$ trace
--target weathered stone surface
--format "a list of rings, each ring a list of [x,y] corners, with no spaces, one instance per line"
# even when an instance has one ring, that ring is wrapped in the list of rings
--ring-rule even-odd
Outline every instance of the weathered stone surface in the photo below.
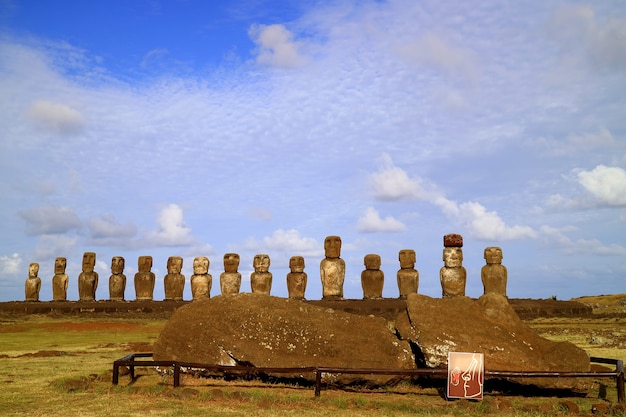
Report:
[[[448,351],[484,353],[485,370],[498,371],[574,371],[587,372],[590,368],[589,357],[585,351],[568,342],[554,342],[541,337],[536,332],[521,321],[504,296],[496,294],[485,294],[476,301],[466,297],[458,297],[437,299],[418,294],[410,294],[407,298],[407,307],[408,315],[400,314],[396,322],[398,330],[403,339],[408,339],[417,345],[423,354],[423,358],[418,358],[418,364],[430,367],[446,367]],[[550,388],[584,390],[588,381],[562,378],[540,378],[520,379],[515,382]]]
[[[360,316],[336,310],[314,306],[303,301],[249,293],[236,294],[199,300],[178,309],[163,329],[153,348],[155,360],[173,360],[209,364],[233,365],[237,364],[264,367],[298,367],[321,366],[331,367],[415,369],[415,362],[408,343],[397,339],[384,318]],[[384,384],[398,378],[393,376],[347,375],[324,375],[324,381],[343,383],[364,382],[374,384]],[[315,375],[306,373],[302,376],[313,381]]]

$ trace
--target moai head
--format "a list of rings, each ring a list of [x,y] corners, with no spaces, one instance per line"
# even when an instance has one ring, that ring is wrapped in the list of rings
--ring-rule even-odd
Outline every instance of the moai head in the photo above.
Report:
[[[401,269],[413,269],[416,261],[416,254],[414,250],[409,249],[399,250],[399,260]]]
[[[180,274],[182,269],[183,262],[183,258],[178,256],[172,256],[168,258],[167,264],[167,268],[168,274]]]
[[[502,263],[502,259],[503,257],[501,248],[497,247],[487,247],[484,251],[484,260],[485,258],[487,264],[500,264]]]
[[[381,259],[379,255],[375,254],[367,254],[369,255],[365,255],[364,260],[365,268],[369,270],[379,270],[381,265]]]
[[[193,263],[193,267],[194,275],[203,275],[208,274],[209,264],[210,266],[209,259],[206,257],[201,256],[203,257],[195,257]]]
[[[240,261],[240,257],[238,254],[234,253],[228,253],[224,255],[224,271],[227,272],[237,272]]]
[[[303,257],[301,256],[292,256],[289,261],[289,265],[291,272],[298,273],[300,273],[304,271],[305,266],[305,262]]]
[[[338,236],[327,236],[324,242],[325,258],[340,258],[341,246],[341,238]]]
[[[123,273],[125,265],[125,261],[123,257],[118,256],[114,256],[112,259],[111,264],[111,271],[113,275],[121,274]]]
[[[39,264],[37,263],[30,263],[29,268],[29,277],[36,277],[38,276],[39,268]]]
[[[462,267],[463,256],[462,249],[459,247],[446,247],[443,251],[443,259],[445,267]]]
[[[82,271],[85,272],[93,272],[95,266],[96,256],[95,252],[86,252],[83,254],[82,265]]]
[[[258,254],[254,256],[253,265],[255,272],[268,272],[270,264],[270,259],[268,255],[266,254]]]
[[[138,271],[141,272],[150,272],[153,262],[152,256],[139,256],[138,261]]]
[[[67,258],[61,257],[55,259],[55,274],[65,274],[66,266],[66,259]]]

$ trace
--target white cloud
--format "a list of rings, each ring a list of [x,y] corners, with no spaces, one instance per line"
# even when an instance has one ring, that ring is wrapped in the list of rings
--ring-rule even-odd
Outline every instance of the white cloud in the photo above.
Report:
[[[44,206],[19,212],[20,216],[26,221],[26,233],[30,235],[57,234],[62,234],[74,229],[81,228],[81,222],[75,213],[72,208],[63,206]]]
[[[401,222],[390,216],[385,217],[384,219],[380,217],[378,211],[371,207],[368,207],[362,217],[358,219],[357,229],[362,232],[402,232],[406,230],[406,226]]]
[[[453,219],[465,227],[471,236],[477,239],[492,240],[496,241],[521,239],[528,238],[533,238],[537,236],[536,232],[531,228],[527,226],[508,226],[495,211],[487,211],[485,207],[478,203],[474,202],[467,202],[459,204],[443,197],[438,197],[434,203],[441,207],[445,215]]]
[[[26,113],[26,117],[33,122],[39,128],[57,134],[69,134],[76,133],[83,129],[84,125],[84,119],[81,113],[71,107],[64,104],[50,101],[38,100],[31,104]]]
[[[7,274],[14,274],[19,272],[21,267],[22,259],[19,253],[14,253],[8,256],[6,255],[0,256],[0,272]]]
[[[603,244],[597,239],[585,239],[573,240],[564,234],[565,230],[560,230],[556,228],[548,226],[543,226],[540,230],[543,237],[550,246],[555,246],[560,250],[568,254],[600,255],[603,256],[621,256],[626,255],[626,247],[620,245],[614,244],[607,246]]]
[[[369,181],[369,185],[375,199],[391,201],[406,199],[412,199],[421,197],[423,193],[420,179],[414,178],[410,178],[404,170],[394,165],[390,156],[385,153],[380,157],[381,165],[379,170],[370,176]]]
[[[557,9],[553,15],[549,28],[555,39],[560,42],[563,54],[566,59],[584,60],[588,65],[602,69],[623,70],[626,66],[626,24],[626,20],[612,17],[603,20],[598,16],[591,5],[569,5]]]
[[[249,30],[249,35],[254,42],[258,45],[257,63],[274,67],[292,68],[303,64],[305,61],[304,57],[300,55],[298,43],[293,40],[293,34],[281,24],[274,24],[270,25],[252,25]]]
[[[247,239],[245,245],[246,249],[257,251],[263,250],[284,252],[290,254],[305,256],[317,256],[323,253],[322,246],[313,238],[301,237],[299,231],[292,229],[286,230],[282,229],[278,229],[270,236],[265,236],[261,242],[253,238]]]
[[[590,171],[583,171],[578,174],[578,182],[601,203],[613,206],[621,206],[626,205],[626,171],[618,167],[609,167],[600,165]]]
[[[151,246],[188,246],[194,244],[195,240],[191,235],[191,229],[184,224],[183,211],[181,207],[173,203],[162,208],[157,218],[158,230],[150,232],[146,235],[145,242]]]

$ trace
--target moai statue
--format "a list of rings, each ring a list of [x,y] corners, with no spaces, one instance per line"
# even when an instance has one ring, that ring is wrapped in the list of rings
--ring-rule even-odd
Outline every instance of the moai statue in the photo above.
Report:
[[[228,253],[224,255],[224,272],[220,274],[220,287],[222,295],[238,294],[240,292],[241,280],[241,275],[238,271],[238,267],[240,262],[240,256],[235,253]]]
[[[256,254],[253,261],[254,272],[252,272],[250,277],[252,293],[263,294],[269,295],[271,290],[272,282],[272,273],[268,271],[270,264],[270,257],[266,254]]]
[[[487,247],[484,251],[484,257],[486,261],[486,265],[481,268],[481,277],[484,288],[484,294],[493,293],[499,294],[506,297],[506,290],[508,274],[507,269],[502,263],[502,259],[503,257],[501,248],[497,247]]]
[[[109,299],[112,301],[122,301],[124,300],[126,284],[126,277],[123,273],[125,265],[125,261],[123,257],[116,256],[112,258],[111,265],[111,272],[112,274],[109,279]]]
[[[419,278],[419,272],[414,268],[416,260],[416,254],[414,250],[406,249],[399,251],[399,256],[400,268],[397,272],[397,282],[399,290],[399,298],[406,298],[410,294],[418,292]]]
[[[320,273],[323,295],[322,299],[331,300],[343,300],[343,287],[345,276],[345,264],[344,260],[340,258],[341,244],[341,238],[338,236],[327,236],[324,241],[325,257],[320,264]]]
[[[289,298],[298,299],[303,300],[306,288],[307,280],[307,275],[304,271],[305,263],[303,256],[291,256],[289,263],[290,271],[287,275],[287,285]]]
[[[66,258],[60,257],[55,259],[55,267],[54,265],[55,274],[52,280],[53,294],[53,301],[67,301],[67,291],[69,280],[68,276],[65,274],[66,266]]]
[[[93,252],[85,252],[83,256],[82,265],[82,271],[79,275],[78,279],[79,301],[91,301],[95,300],[96,291],[98,284],[98,274],[94,271],[96,259],[96,254]]]
[[[178,256],[172,256],[168,258],[167,267],[168,272],[164,278],[164,284],[165,300],[172,300],[179,301],[183,299],[183,293],[185,282],[185,277],[181,273],[183,262],[183,258]]]
[[[361,281],[363,292],[363,299],[381,299],[384,283],[384,272],[380,270],[381,262],[380,256],[376,254],[369,254],[364,256],[364,264],[366,269],[361,274]]]
[[[466,278],[466,271],[462,264],[463,256],[462,252],[463,240],[461,235],[455,234],[449,234],[444,236],[444,243],[443,256],[444,266],[440,270],[440,278],[442,289],[442,297],[465,296]]]
[[[210,263],[208,257],[195,257],[193,263],[193,269],[194,273],[190,279],[192,295],[193,300],[196,300],[204,298],[210,298],[210,293],[212,285],[212,276],[208,272]]]
[[[151,256],[139,256],[138,261],[138,271],[134,277],[134,284],[136,296],[136,300],[139,301],[153,300],[153,294],[156,278],[155,274],[151,271],[153,260]]]
[[[38,276],[39,268],[39,263],[31,263],[29,266],[29,275],[25,282],[25,301],[39,301],[39,296],[41,285],[41,280]]]

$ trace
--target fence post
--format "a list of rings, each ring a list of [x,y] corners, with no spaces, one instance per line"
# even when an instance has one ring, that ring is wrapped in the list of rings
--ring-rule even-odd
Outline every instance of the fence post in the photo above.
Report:
[[[116,361],[115,363],[114,361],[113,365],[112,384],[114,385],[118,385],[119,379],[119,366]]]
[[[319,397],[321,393],[321,372],[317,367],[315,371],[316,375],[316,382],[315,393],[315,397]]]
[[[173,380],[174,388],[176,388],[180,386],[180,366],[178,363],[174,363],[174,369]]]
[[[626,402],[625,387],[624,365],[622,360],[616,360],[617,382],[617,389],[618,403],[622,403]]]

